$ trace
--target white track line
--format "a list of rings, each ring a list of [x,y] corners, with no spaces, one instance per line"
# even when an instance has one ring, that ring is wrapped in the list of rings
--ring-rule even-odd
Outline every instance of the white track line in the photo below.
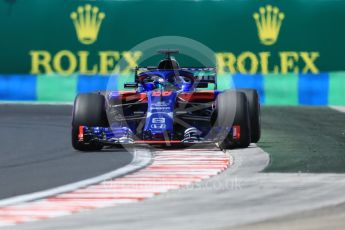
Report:
[[[78,189],[84,187],[99,183],[103,181],[113,179],[111,178],[119,177],[147,166],[147,165],[151,163],[152,159],[151,153],[146,149],[136,149],[133,153],[133,159],[131,163],[123,167],[108,173],[95,177],[77,182],[55,188],[42,191],[25,195],[22,195],[6,199],[0,200],[0,207],[5,206],[17,204],[40,199],[58,194],[64,193]]]
[[[62,216],[93,209],[140,201],[174,189],[178,189],[218,174],[227,168],[230,164],[230,160],[229,155],[220,151],[201,150],[185,149],[187,150],[156,151],[153,163],[149,166],[129,175],[124,175],[123,169],[121,172],[122,177],[111,180],[106,180],[113,178],[108,174],[105,176],[97,177],[98,184],[95,184],[95,179],[92,180],[93,183],[85,183],[80,187],[81,183],[77,183],[60,188],[39,193],[30,196],[13,198],[10,200],[1,201],[4,207],[0,208],[0,226],[12,225],[26,222],[35,221]],[[38,199],[49,196],[45,199],[37,201],[22,203],[25,201],[30,201],[35,197]],[[150,158],[146,156],[143,162],[147,165]]]
[[[345,106],[330,106],[330,108],[331,108],[340,112],[341,112],[345,113]]]
[[[200,230],[219,229],[231,229],[235,226],[252,223],[306,210],[329,206],[345,202],[345,174],[278,173],[265,173],[261,172],[269,162],[269,155],[261,149],[253,145],[249,148],[231,151],[231,166],[219,175],[207,180],[185,187],[181,190],[177,190],[157,196],[149,200],[119,207],[95,210],[91,212],[85,212],[66,217],[53,219],[32,224],[23,224],[15,229],[26,230],[64,229],[73,230],[80,229],[91,230],[95,229],[100,230],[135,230],[140,229],[163,230],[196,229]],[[150,176],[154,175],[143,170],[127,177]],[[177,176],[172,173],[164,173],[164,176]],[[179,174],[186,178],[189,174]],[[279,229],[279,224],[271,229]],[[80,199],[81,204],[86,204]],[[9,226],[14,223],[9,221]],[[69,203],[65,200],[64,204]],[[157,176],[161,174],[153,174]],[[75,207],[71,205],[67,207]]]

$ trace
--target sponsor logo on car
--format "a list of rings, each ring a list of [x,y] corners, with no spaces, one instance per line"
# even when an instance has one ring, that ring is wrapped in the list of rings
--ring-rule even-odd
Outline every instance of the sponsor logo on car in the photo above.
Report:
[[[169,104],[170,102],[171,104],[171,99],[170,101],[166,102],[168,101],[159,101],[152,104],[152,106],[160,107],[163,106],[168,106]]]
[[[166,125],[164,124],[153,124],[152,123],[151,128],[158,129],[165,129],[166,127]]]
[[[165,123],[165,118],[152,118],[152,123]]]

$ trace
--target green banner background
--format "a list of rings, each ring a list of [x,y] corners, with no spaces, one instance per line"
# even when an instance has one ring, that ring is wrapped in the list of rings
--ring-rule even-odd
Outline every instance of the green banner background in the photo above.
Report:
[[[256,54],[260,52],[272,52],[270,63],[279,63],[278,53],[283,51],[304,52],[319,52],[320,56],[315,62],[320,72],[345,70],[344,54],[345,50],[345,1],[303,0],[254,0],[232,1],[113,1],[41,0],[1,0],[0,5],[0,73],[29,73],[31,68],[31,58],[29,54],[31,50],[46,50],[53,55],[59,51],[66,50],[76,53],[81,50],[90,51],[90,63],[98,63],[97,52],[104,50],[126,51],[142,41],[162,35],[173,35],[186,37],[199,41],[217,52],[231,52],[237,55],[248,50]],[[106,15],[99,32],[98,40],[92,45],[81,44],[77,39],[76,32],[70,17],[71,12],[88,3],[99,7]],[[285,15],[277,42],[271,46],[266,46],[260,43],[253,15],[259,8],[268,4],[278,7]]]

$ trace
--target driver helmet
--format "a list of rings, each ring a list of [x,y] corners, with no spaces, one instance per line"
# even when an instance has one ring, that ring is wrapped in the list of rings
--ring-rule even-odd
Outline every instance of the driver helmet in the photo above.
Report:
[[[158,69],[169,70],[175,69],[179,69],[180,67],[178,63],[173,57],[171,57],[161,60],[158,66]]]

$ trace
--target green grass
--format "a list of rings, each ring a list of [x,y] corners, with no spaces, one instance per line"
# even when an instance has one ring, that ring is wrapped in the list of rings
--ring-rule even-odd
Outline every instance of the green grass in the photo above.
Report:
[[[345,114],[333,110],[326,107],[262,107],[262,137],[258,145],[270,155],[270,163],[264,172],[305,172],[318,173],[322,172],[337,173],[345,173]]]

